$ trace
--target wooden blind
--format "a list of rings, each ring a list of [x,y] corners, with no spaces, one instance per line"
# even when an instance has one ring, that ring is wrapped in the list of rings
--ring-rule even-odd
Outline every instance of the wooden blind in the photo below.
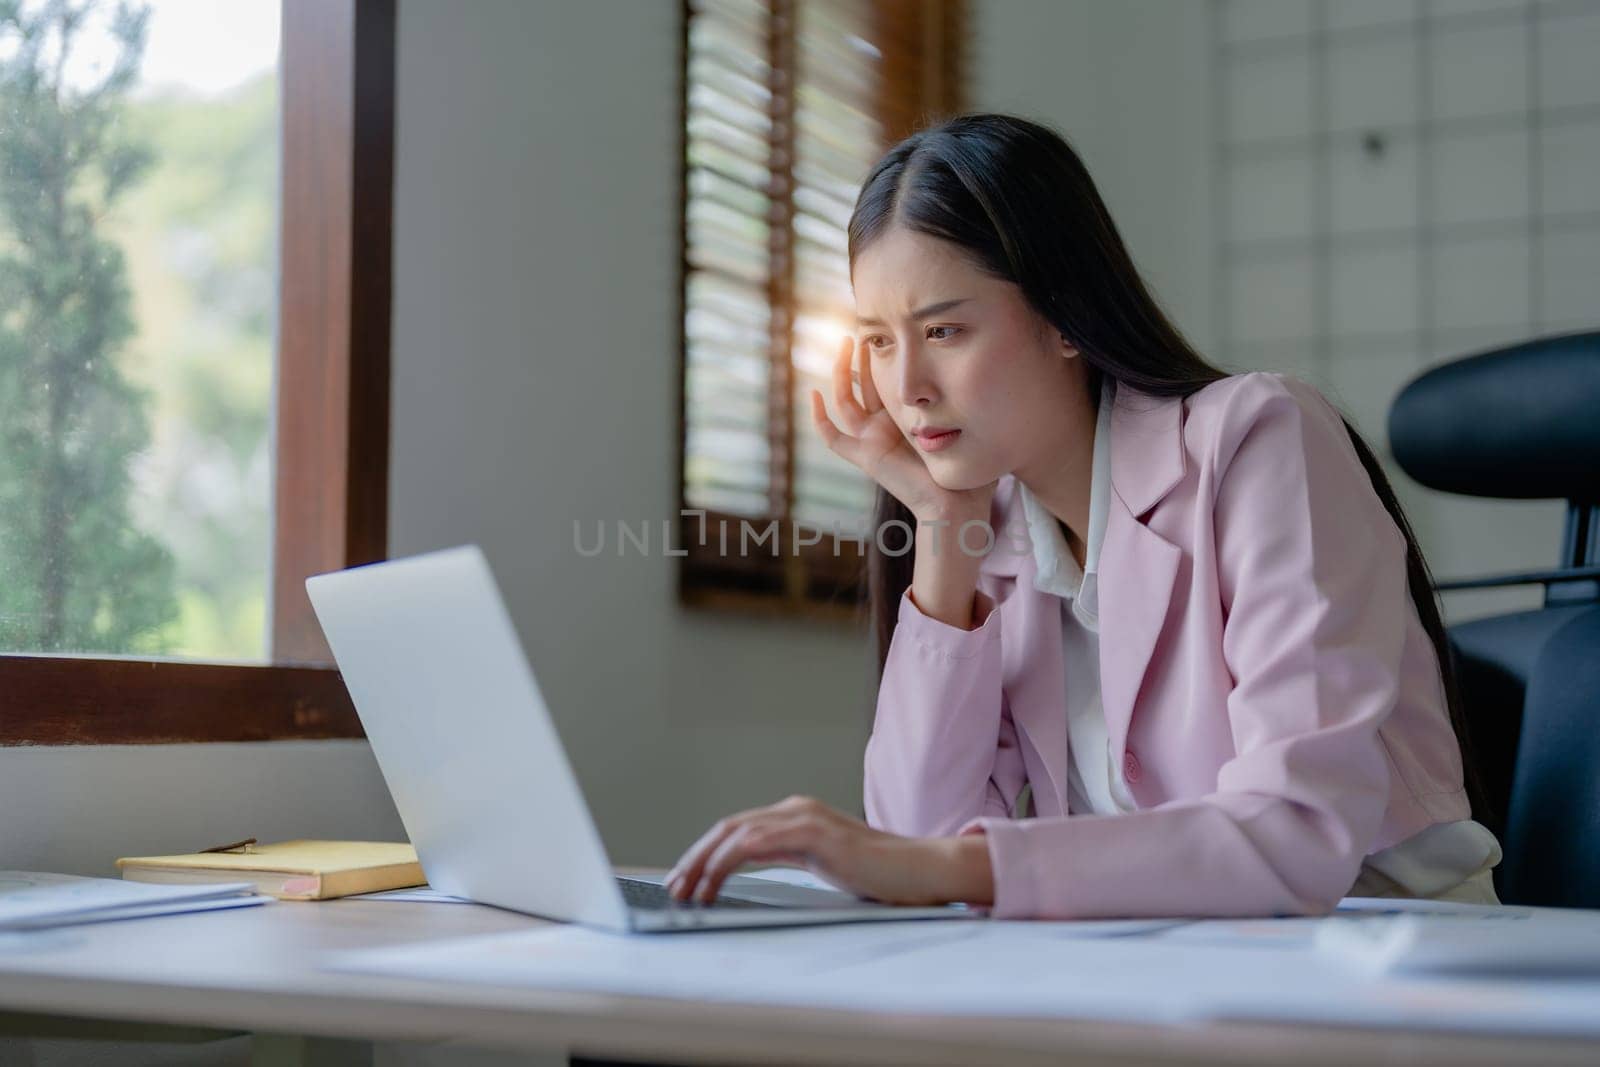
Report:
[[[846,224],[870,165],[896,140],[959,109],[964,58],[963,0],[692,0],[685,7],[682,449],[681,482],[683,556],[680,589],[685,602],[823,613],[853,604],[862,593],[859,537],[869,535],[872,483],[818,442],[809,422],[809,390],[829,391],[829,371],[838,338],[851,329],[853,310],[846,254]]]

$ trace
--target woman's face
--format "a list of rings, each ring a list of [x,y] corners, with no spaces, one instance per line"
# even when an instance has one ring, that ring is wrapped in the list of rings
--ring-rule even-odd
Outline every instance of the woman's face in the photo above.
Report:
[[[857,336],[878,393],[888,414],[925,462],[936,484],[953,491],[980,487],[1071,446],[1066,420],[1086,402],[1086,383],[1082,359],[1064,357],[1075,353],[1025,301],[1018,287],[979,271],[950,243],[894,225],[857,256],[852,279],[857,315]],[[961,431],[936,450],[925,449],[914,434],[921,429],[952,429]]]

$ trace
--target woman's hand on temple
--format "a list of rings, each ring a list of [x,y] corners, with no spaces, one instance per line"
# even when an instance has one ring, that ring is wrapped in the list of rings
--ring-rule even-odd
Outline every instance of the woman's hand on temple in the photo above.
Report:
[[[833,370],[832,381],[837,421],[829,415],[820,390],[811,390],[812,425],[829,449],[862,471],[909,508],[918,520],[927,521],[955,516],[987,519],[996,482],[968,490],[948,490],[935,482],[927,466],[885,408],[874,385],[863,347],[848,335],[841,342]],[[859,380],[861,399],[857,400],[851,378]]]
[[[746,862],[799,865],[856,895],[886,903],[932,905],[959,901],[985,905],[993,900],[993,884],[986,839],[980,834],[943,838],[912,838],[879,831],[812,798],[796,796],[719,820],[684,853],[666,877],[666,887],[676,899],[714,900],[724,881]]]

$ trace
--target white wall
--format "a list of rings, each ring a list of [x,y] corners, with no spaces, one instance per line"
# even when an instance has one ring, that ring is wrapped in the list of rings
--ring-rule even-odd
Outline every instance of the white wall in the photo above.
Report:
[[[391,551],[399,556],[474,539],[488,552],[615,859],[667,864],[719,814],[806,791],[854,811],[872,694],[870,649],[864,635],[816,624],[685,613],[675,602],[673,560],[656,555],[582,559],[573,548],[572,520],[660,520],[674,515],[678,140],[676,3],[529,3],[501,0],[471,5],[400,4],[395,254]],[[0,750],[0,866],[109,875],[115,856],[199,848],[241,836],[396,837],[403,832],[364,742]]]
[[[1229,369],[1278,369],[1312,380],[1351,416],[1381,456],[1387,451],[1386,413],[1397,389],[1427,366],[1501,341],[1595,325],[1596,254],[1593,164],[1600,156],[1600,124],[1571,106],[1600,101],[1600,72],[1583,43],[1600,39],[1600,1],[1536,5],[1525,2],[1324,4],[1303,0],[978,0],[974,106],[1035,116],[1060,130],[1082,155],[1142,271],[1179,326],[1211,361]],[[1551,566],[1556,558],[1565,508],[1558,502],[1483,501],[1426,491],[1390,464],[1390,473],[1437,578]],[[1424,187],[1391,172],[1416,165],[1417,119],[1466,121],[1464,132],[1428,133],[1444,147],[1513,141],[1509,166],[1434,167],[1455,183]],[[1277,259],[1225,273],[1218,244],[1225,239],[1314,240],[1334,244],[1333,270],[1322,276]],[[1426,276],[1443,281],[1417,284],[1415,247],[1400,266],[1339,252],[1338,238],[1377,227],[1427,229],[1435,246]],[[1441,220],[1505,219],[1536,228],[1532,204],[1547,218],[1538,296],[1528,295],[1528,234],[1514,232],[1450,244],[1440,239]],[[1444,596],[1449,622],[1537,605],[1541,590],[1523,587]],[[1352,163],[1360,133],[1380,129],[1394,145],[1381,164]],[[1313,158],[1319,122],[1313,68],[1322,72],[1333,160]],[[1256,134],[1305,144],[1250,157],[1237,148]],[[1319,11],[1330,33],[1325,57],[1307,55]],[[1314,230],[1313,205],[1327,194],[1334,233]],[[1527,116],[1562,105],[1576,117],[1531,124]],[[1417,101],[1417,66],[1431,78],[1427,107]],[[1332,309],[1321,327],[1311,309],[1322,299]],[[1481,78],[1489,68],[1519,71],[1518,77]],[[1531,135],[1538,179],[1525,166]],[[1232,111],[1226,131],[1219,99]],[[1388,327],[1393,337],[1362,333]]]
[[[488,550],[608,842],[619,861],[666,863],[716,815],[804,790],[854,810],[872,690],[869,641],[846,628],[685,612],[674,601],[672,560],[660,556],[584,559],[573,550],[571,521],[663,519],[673,514],[677,181],[677,5],[626,2],[538,4],[486,0],[469,8],[409,2],[400,8],[391,546],[400,555],[476,539]],[[1204,350],[1213,342],[1210,29],[1207,5],[1180,0],[980,0],[975,17],[975,106],[1030,114],[1060,128],[1082,153],[1142,269],[1176,320]],[[352,742],[0,750],[0,865],[107,874],[116,854],[190,848],[245,834],[395,837],[401,830],[365,744]]]
[[[673,560],[658,556],[582,559],[573,548],[571,520],[660,520],[674,515],[678,158],[677,3],[479,1],[469,7],[416,1],[399,4],[391,515],[391,551],[398,556],[475,539],[487,550],[615,860],[667,864],[719,814],[807,791],[851,811],[860,801],[860,760],[873,700],[870,649],[864,635],[822,625],[687,614],[675,604]],[[364,742],[0,750],[0,866],[110,875],[115,856],[199,848],[239,836],[394,838],[403,832]],[[0,1056],[51,1064],[177,1062],[176,1049],[37,1045],[0,1041]],[[206,1063],[240,1056],[232,1045],[195,1051]]]
[[[1225,104],[1215,138],[1229,191],[1219,226],[1230,252],[1218,265],[1227,314],[1218,337],[1245,365],[1277,365],[1319,384],[1352,418],[1387,460],[1387,413],[1398,390],[1427,368],[1506,343],[1597,326],[1600,268],[1600,187],[1593,178],[1600,152],[1600,67],[1593,60],[1600,37],[1600,2],[1581,0],[1536,5],[1524,0],[1334,4],[1228,0],[1217,6],[1218,96]],[[1556,562],[1565,510],[1561,501],[1483,501],[1423,490],[1390,463],[1391,471],[1437,577],[1543,568]],[[1446,595],[1447,618],[1458,619],[1539,605],[1541,588],[1517,588]]]
[[[675,560],[659,554],[660,521],[675,515],[678,242],[678,7],[670,3],[526,4],[512,0],[471,6],[402,4],[396,204],[392,553],[402,555],[469,540],[479,541],[491,559],[613,855],[622,862],[669,862],[718,815],[803,790],[855,811],[859,803],[861,750],[873,701],[869,647],[862,634],[814,625],[685,612],[675,603]],[[572,523],[652,520],[655,552],[583,558],[574,548]]]
[[[311,836],[339,839],[394,838],[402,833],[365,742],[283,742],[279,743],[111,747],[0,748],[0,868],[115,876],[114,860],[117,856],[188,851],[252,836],[269,841]]]
[[[475,540],[488,551],[615,859],[665,864],[716,815],[804,790],[854,811],[873,688],[866,635],[820,625],[686,613],[674,603],[672,561],[661,556],[583,559],[572,548],[571,521],[664,519],[674,511],[678,160],[677,3],[481,1],[465,6],[415,1],[400,4],[391,547],[399,555]],[[1211,63],[1208,5],[1190,0],[978,0],[975,21],[975,107],[1026,113],[1056,125],[1081,152],[1146,277],[1182,329],[1216,361],[1213,269]],[[243,835],[396,838],[402,831],[365,744],[335,743],[0,750],[0,866],[105,874],[117,854],[188,849]]]
[[[1173,320],[1203,352],[1213,341],[1211,115],[1208,4],[1189,0],[978,0],[975,9],[973,108],[1015,113],[1046,123],[1066,137],[1084,161],[1143,275]]]
[[[677,181],[677,5],[668,3],[535,4],[485,0],[469,10],[425,2],[401,4],[397,153],[391,550],[401,555],[475,539],[488,550],[608,842],[619,861],[666,862],[717,814],[804,790],[854,810],[872,690],[869,641],[845,628],[684,612],[673,599],[673,561],[658,555],[583,559],[572,547],[572,521],[665,519],[673,514]],[[1208,5],[1180,0],[979,0],[974,21],[974,106],[1031,115],[1060,128],[1084,157],[1146,277],[1180,326],[1219,363],[1230,355],[1214,351],[1211,44]],[[194,847],[242,834],[394,837],[401,831],[374,763],[360,742],[0,751],[0,864],[105,874],[115,854]]]

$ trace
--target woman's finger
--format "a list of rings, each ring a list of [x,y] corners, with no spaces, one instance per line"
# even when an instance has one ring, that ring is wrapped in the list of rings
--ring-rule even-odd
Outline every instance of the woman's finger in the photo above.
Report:
[[[775,814],[750,820],[722,839],[704,865],[695,895],[700,902],[709,902],[715,899],[726,879],[745,863],[755,861],[791,861],[809,851],[818,836],[819,822],[812,814],[782,815]]]
[[[855,347],[858,370],[857,372],[862,394],[863,406],[866,412],[873,414],[885,408],[873,380],[866,345],[859,345]]]
[[[835,406],[839,413],[839,420],[845,431],[858,436],[868,417],[855,397],[851,381],[852,363],[851,354],[854,347],[853,338],[846,337],[843,341],[833,367],[833,382]]]
[[[730,834],[734,833],[749,813],[741,813],[718,820],[688,848],[663,880],[670,893],[680,899],[686,899],[693,891],[700,878],[701,871],[715,848]]]
[[[854,463],[856,439],[840,431],[826,411],[825,403],[820,390],[812,389],[811,394],[811,403],[813,423],[826,446],[836,454],[850,462]]]

